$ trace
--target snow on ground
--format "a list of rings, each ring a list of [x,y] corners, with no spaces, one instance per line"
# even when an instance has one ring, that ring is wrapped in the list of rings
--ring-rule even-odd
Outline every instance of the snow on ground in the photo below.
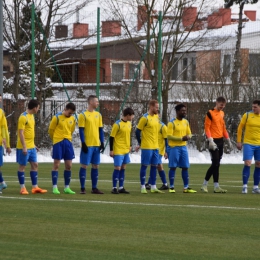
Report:
[[[208,164],[211,162],[209,153],[207,152],[198,152],[197,150],[193,149],[189,149],[189,155],[190,163],[193,164]],[[242,153],[239,151],[234,151],[230,154],[224,154],[221,163],[224,164],[243,164],[242,157]],[[44,150],[43,150],[38,153],[38,162],[42,163],[45,162],[53,162],[52,157],[51,159],[50,151]],[[10,156],[5,154],[4,158],[4,162],[16,162],[16,153],[15,149],[12,149],[12,152]],[[101,163],[113,163],[113,158],[111,158],[108,154],[108,149],[105,154],[101,154]],[[140,158],[140,152],[136,153],[134,153],[130,154],[131,162],[132,163],[140,163],[141,159]],[[78,147],[75,150],[75,158],[72,162],[79,162],[79,155],[80,151]],[[163,163],[168,163],[168,160],[163,159]]]

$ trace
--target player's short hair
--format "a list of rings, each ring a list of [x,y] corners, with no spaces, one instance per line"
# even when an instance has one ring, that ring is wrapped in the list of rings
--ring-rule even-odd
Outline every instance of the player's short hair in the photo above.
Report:
[[[181,103],[181,104],[176,105],[175,108],[176,111],[180,111],[184,106],[186,109],[186,105],[185,105]]]
[[[30,110],[39,106],[40,105],[39,101],[35,99],[31,99],[28,103],[27,108],[28,106],[29,111]]]
[[[254,99],[253,104],[258,104],[256,105],[260,106],[260,100],[255,100]]]
[[[216,101],[217,102],[222,103],[226,103],[226,99],[222,96],[221,96],[217,98]]]
[[[76,107],[74,103],[70,102],[71,103],[67,103],[65,107],[65,110],[69,110],[76,111]]]
[[[92,100],[98,97],[95,95],[90,95],[87,100],[88,103]]]
[[[157,100],[152,99],[152,100],[149,101],[148,105],[149,107],[154,106],[159,103]]]
[[[123,112],[123,116],[124,116],[131,115],[129,116],[134,115],[134,110],[132,108],[128,107],[124,109]]]

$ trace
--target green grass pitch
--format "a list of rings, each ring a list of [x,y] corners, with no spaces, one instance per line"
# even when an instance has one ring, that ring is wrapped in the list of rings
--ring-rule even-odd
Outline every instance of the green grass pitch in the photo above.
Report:
[[[221,165],[220,172],[220,185],[229,191],[225,194],[214,194],[212,180],[210,182],[208,194],[201,193],[200,188],[208,165],[190,165],[190,186],[199,192],[195,194],[183,194],[180,169],[178,169],[175,180],[176,193],[154,194],[140,194],[139,181],[139,164],[130,164],[127,169],[125,187],[132,194],[111,194],[111,177],[113,169],[113,164],[101,164],[100,169],[98,187],[106,193],[102,195],[95,195],[90,193],[90,175],[88,170],[87,177],[87,195],[79,195],[79,185],[78,174],[79,164],[74,164],[71,185],[72,190],[76,191],[77,195],[54,195],[51,191],[52,187],[50,174],[52,165],[48,163],[39,163],[38,185],[49,190],[47,194],[31,194],[31,185],[28,169],[26,173],[26,185],[30,194],[26,196],[19,195],[19,187],[17,179],[17,164],[6,162],[2,170],[8,187],[0,197],[1,234],[0,239],[0,259],[57,259],[61,260],[68,259],[114,259],[206,259],[257,259],[259,245],[258,236],[260,205],[260,195],[251,194],[252,182],[252,172],[250,180],[249,194],[241,194],[241,175],[242,165]],[[63,189],[63,164],[59,176],[59,190]],[[157,177],[157,186],[162,185]],[[168,172],[167,164],[165,166],[166,172]]]

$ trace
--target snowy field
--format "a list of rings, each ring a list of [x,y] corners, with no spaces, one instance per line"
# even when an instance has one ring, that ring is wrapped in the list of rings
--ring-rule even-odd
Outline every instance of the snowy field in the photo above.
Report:
[[[211,162],[209,153],[207,152],[198,152],[197,150],[193,149],[189,149],[189,155],[190,163],[193,164],[207,164]],[[226,164],[243,164],[242,157],[242,153],[236,150],[237,151],[234,151],[230,154],[224,154],[221,163]],[[50,151],[46,151],[41,150],[38,154],[38,162],[51,162],[53,161],[50,154]],[[12,152],[10,156],[5,154],[4,158],[4,162],[16,162],[16,153],[15,149],[12,149]],[[105,153],[106,154],[101,154],[101,163],[113,163],[113,159],[109,156],[108,152],[108,148]],[[136,153],[134,153],[130,154],[131,162],[132,163],[140,163],[140,152]],[[75,152],[75,158],[72,162],[78,163],[79,161],[79,157],[80,149],[76,147]],[[163,163],[168,163],[168,160],[163,160]]]

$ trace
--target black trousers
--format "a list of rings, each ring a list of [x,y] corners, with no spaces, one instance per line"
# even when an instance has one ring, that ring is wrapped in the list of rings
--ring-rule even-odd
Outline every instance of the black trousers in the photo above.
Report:
[[[219,180],[219,172],[220,162],[222,158],[223,152],[224,143],[224,139],[222,138],[214,138],[214,141],[219,149],[214,150],[216,151],[209,150],[211,157],[211,161],[212,161],[211,165],[207,171],[205,178],[206,182],[207,180],[208,182],[213,174],[213,180],[214,182],[218,182]]]

